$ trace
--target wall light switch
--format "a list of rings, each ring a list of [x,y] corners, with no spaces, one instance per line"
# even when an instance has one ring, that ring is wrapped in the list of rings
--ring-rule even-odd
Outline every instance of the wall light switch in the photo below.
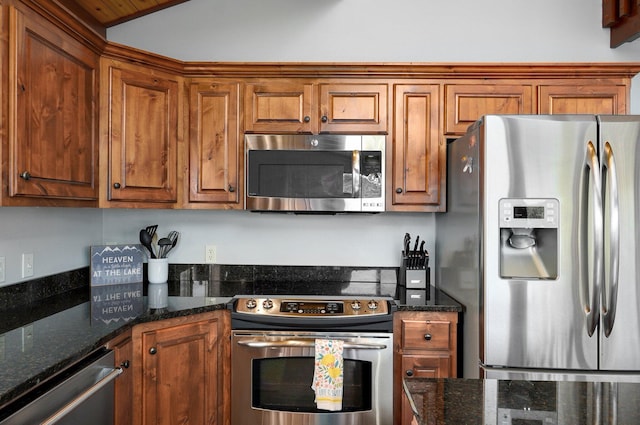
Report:
[[[23,253],[22,256],[22,278],[30,277],[34,275],[34,257],[33,253]]]

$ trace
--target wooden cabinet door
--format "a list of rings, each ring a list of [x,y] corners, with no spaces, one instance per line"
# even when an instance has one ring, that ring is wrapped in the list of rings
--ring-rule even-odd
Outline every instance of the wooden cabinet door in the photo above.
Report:
[[[115,381],[115,387],[114,410],[115,412],[114,425],[131,425],[133,420],[133,380],[131,364],[133,355],[133,344],[130,331],[127,333],[119,336],[108,344],[108,348],[113,349],[115,356],[115,362],[114,367],[123,367],[123,372]]]
[[[384,135],[387,131],[387,84],[320,84],[320,123],[319,131],[324,132],[369,134],[375,133]]]
[[[445,133],[450,134],[464,134],[469,126],[485,114],[528,114],[533,113],[532,104],[532,87],[528,85],[484,84],[451,84],[445,86]]]
[[[114,62],[108,66],[109,86],[109,165],[107,199],[111,201],[127,201],[173,203],[177,201],[177,182],[178,164],[177,160],[178,138],[178,121],[179,83],[178,79],[140,67],[134,68],[122,66]]]
[[[399,84],[394,87],[395,96],[394,109],[394,129],[391,153],[391,174],[390,183],[387,187],[387,192],[391,198],[387,203],[388,209],[395,211],[442,211],[445,207],[444,186],[445,144],[440,142],[439,127],[439,85],[405,85]]]
[[[314,104],[313,87],[312,83],[280,82],[271,82],[267,83],[246,83],[244,99],[245,131],[259,133],[312,133],[316,125],[316,120],[313,116],[314,112]]]
[[[539,97],[539,114],[623,114],[627,113],[627,103],[626,99],[627,87],[620,85],[542,85],[538,87]]]
[[[404,355],[402,358],[402,369],[405,377],[428,378],[445,378],[450,377],[449,371],[450,369],[450,359],[447,355],[439,356],[434,356]],[[408,399],[405,394],[402,398],[401,411],[402,424],[410,424],[414,416]]]
[[[193,83],[190,89],[190,161],[189,169],[190,179],[189,202],[199,202],[218,203],[228,208],[242,208],[242,182],[243,158],[241,134],[238,126],[239,104],[239,83]]]
[[[224,349],[228,337],[223,330],[220,320],[216,316],[209,319],[183,323],[173,323],[160,328],[161,324],[152,324],[148,330],[143,329],[139,335],[139,343],[142,369],[139,393],[142,425],[205,424],[209,425],[216,424],[223,425],[229,415],[228,409],[223,406],[224,394],[228,385],[222,365]]]
[[[97,104],[99,55],[29,10],[22,12],[10,6],[9,11],[9,97],[9,118],[7,127],[9,131],[8,191],[9,197],[29,197],[79,201],[95,203],[98,197],[98,113]]]

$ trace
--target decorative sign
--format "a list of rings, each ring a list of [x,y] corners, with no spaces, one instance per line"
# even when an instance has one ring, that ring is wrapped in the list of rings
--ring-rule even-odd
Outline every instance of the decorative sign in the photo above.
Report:
[[[91,286],[114,284],[123,284],[134,283],[143,281],[143,255],[142,246],[138,244],[134,245],[113,245],[91,246]]]
[[[135,318],[143,313],[143,261],[144,255],[141,245],[104,245],[91,247],[91,314],[93,323],[109,324],[112,322],[127,321]]]

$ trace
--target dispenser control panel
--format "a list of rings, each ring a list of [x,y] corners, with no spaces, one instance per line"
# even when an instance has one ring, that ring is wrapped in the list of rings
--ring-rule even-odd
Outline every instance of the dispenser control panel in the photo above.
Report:
[[[500,228],[558,228],[559,218],[559,201],[553,198],[545,199],[515,198],[506,198],[499,201]]]

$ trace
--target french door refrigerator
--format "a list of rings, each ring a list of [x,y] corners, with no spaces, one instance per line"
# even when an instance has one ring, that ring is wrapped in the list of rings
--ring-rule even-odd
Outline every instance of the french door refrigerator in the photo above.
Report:
[[[436,279],[440,288],[465,304],[464,331],[464,377],[481,376],[508,379],[593,380],[640,381],[640,269],[638,265],[640,237],[640,116],[553,115],[488,115],[472,125],[466,135],[448,144],[448,204],[446,213],[436,215]]]

